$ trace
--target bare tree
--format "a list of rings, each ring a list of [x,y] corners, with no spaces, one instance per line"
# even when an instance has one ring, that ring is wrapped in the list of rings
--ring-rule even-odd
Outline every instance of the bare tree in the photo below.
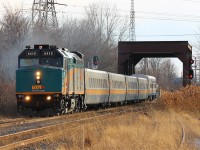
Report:
[[[5,48],[7,48],[10,46],[20,45],[24,38],[28,32],[30,28],[30,22],[27,18],[23,17],[23,11],[19,10],[12,10],[8,7],[4,6],[5,12],[6,12],[2,19],[0,21],[0,25],[1,29],[0,32],[1,38],[0,40],[2,41],[1,46]]]
[[[4,6],[5,12],[4,16],[1,18],[0,23],[0,76],[0,105],[1,113],[16,113],[15,109],[16,107],[16,102],[14,93],[15,89],[15,81],[14,83],[15,71],[17,66],[17,62],[18,54],[22,51],[21,47],[23,44],[23,42],[26,38],[30,28],[30,24],[29,20],[25,17],[24,17],[22,12],[19,8],[19,10],[13,10],[8,7]]]
[[[168,90],[173,90],[175,88],[174,81],[177,76],[175,65],[171,63],[172,62],[168,59],[166,60],[164,60],[161,66],[161,73],[160,73],[161,75],[159,79],[159,85]]]
[[[154,76],[158,76],[157,75],[159,76],[159,73],[161,69],[161,65],[162,65],[164,59],[160,58],[144,58],[139,62],[138,66],[139,64],[139,68],[138,68],[140,73],[145,74],[150,74]]]
[[[147,58],[142,60],[141,60],[138,65],[137,72],[138,73],[151,75],[156,77],[158,83],[161,88],[168,89],[175,89],[173,88],[177,86],[174,85],[174,80],[177,76],[176,72],[176,68],[175,68],[174,64],[171,63],[170,59],[156,58]]]
[[[91,26],[93,26],[93,30],[92,31],[96,38],[97,46],[94,50],[91,50],[91,55],[95,56],[99,56],[100,61],[99,66],[100,69],[109,71],[116,72],[117,60],[117,47],[116,40],[123,39],[124,34],[128,29],[127,24],[120,19],[117,14],[115,7],[108,7],[108,5],[94,4],[87,9],[86,10],[86,15],[88,22],[91,22]],[[119,34],[118,37],[115,35]]]
[[[21,50],[21,46],[27,35],[29,31],[30,27],[30,23],[28,19],[24,17],[22,11],[20,10],[12,10],[5,6],[4,8],[6,13],[0,21],[0,54],[1,52],[0,59],[1,67],[3,67],[3,69],[8,75],[4,77],[7,77],[13,79],[14,77],[15,70],[17,65],[17,56],[22,49]]]
[[[126,30],[126,22],[121,20],[117,15],[116,9],[113,7],[111,8],[105,5],[97,4],[93,4],[85,9],[86,14],[84,19],[80,20],[67,20],[61,28],[62,32],[62,37],[60,41],[62,41],[64,46],[73,51],[81,51],[85,56],[85,66],[87,66],[88,62],[91,62],[91,59],[95,56],[99,56],[99,69],[109,71],[116,72],[117,64],[117,40],[122,39],[125,34]]]

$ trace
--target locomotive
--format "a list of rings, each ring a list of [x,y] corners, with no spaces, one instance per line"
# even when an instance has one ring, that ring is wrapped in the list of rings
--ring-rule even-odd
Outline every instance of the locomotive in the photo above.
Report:
[[[84,110],[88,107],[106,107],[114,105],[123,104],[134,102],[139,102],[147,99],[152,100],[158,97],[158,88],[155,77],[146,75],[135,75],[129,76],[97,70],[84,68],[84,55],[79,52],[71,52],[65,48],[58,48],[54,45],[34,45],[34,48],[27,46],[18,57],[18,67],[16,71],[16,89],[17,107],[17,111],[22,114],[29,114],[35,112],[43,111],[54,114],[58,114],[71,113],[75,111],[78,112]]]

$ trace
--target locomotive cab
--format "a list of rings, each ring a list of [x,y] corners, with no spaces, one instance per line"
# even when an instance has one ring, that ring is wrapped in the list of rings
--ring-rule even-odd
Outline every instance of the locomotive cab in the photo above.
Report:
[[[33,50],[32,48],[31,50],[30,46],[27,46],[25,50],[18,56],[18,68],[30,67],[37,66],[47,66],[58,67],[62,67],[63,65],[63,56],[57,51],[56,50],[56,46],[42,45],[35,45]]]

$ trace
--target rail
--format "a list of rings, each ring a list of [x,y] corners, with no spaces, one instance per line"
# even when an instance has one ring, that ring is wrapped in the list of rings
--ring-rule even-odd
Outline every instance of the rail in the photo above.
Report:
[[[1,144],[0,150],[7,149],[11,149],[16,148],[38,142],[55,134],[55,135],[59,135],[59,133],[69,130],[71,128],[77,127],[77,126],[85,124],[97,122],[105,120],[111,118],[120,116],[125,114],[130,113],[136,110],[136,108],[132,107],[128,109],[129,108],[125,106],[124,108],[120,107],[113,110],[103,110],[95,112],[92,116],[88,117],[87,114],[81,113],[82,115],[83,116],[75,120],[70,120],[72,121],[67,120],[66,122],[54,125],[42,127],[41,128],[33,129],[25,131],[19,132],[12,134],[1,136],[0,137],[0,141],[4,141]],[[60,129],[62,129],[62,131],[58,131],[58,127]],[[18,139],[18,141],[15,140]]]

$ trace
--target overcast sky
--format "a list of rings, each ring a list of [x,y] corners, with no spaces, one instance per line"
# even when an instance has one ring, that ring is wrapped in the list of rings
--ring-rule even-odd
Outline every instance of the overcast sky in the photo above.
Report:
[[[200,33],[200,0],[150,0],[152,1],[146,0],[135,0],[136,29],[137,40],[141,41],[142,40],[175,40],[179,41],[184,40],[188,41],[192,44],[195,42],[196,38],[195,34]],[[69,7],[60,6],[55,8],[58,12],[58,16],[65,17],[65,16],[70,17],[79,17],[83,16],[84,6],[88,6],[91,3],[100,2],[97,0],[57,0],[57,2],[67,4]],[[110,5],[117,7],[119,16],[129,16],[131,0],[103,0]],[[10,5],[15,8],[23,6],[23,8],[31,10],[33,0],[18,0],[14,2],[11,0],[1,0],[1,5]],[[67,13],[60,13],[65,12]]]
[[[169,41],[188,41],[193,47],[196,42],[197,35],[195,34],[200,34],[200,0],[140,0],[135,0],[136,29],[136,37],[137,41],[160,41],[164,40]],[[67,12],[65,13],[58,13],[60,20],[66,17],[74,17],[78,18],[83,16],[84,6],[88,6],[91,3],[99,2],[99,0],[57,0],[58,3],[63,3],[68,5],[68,7],[56,7],[57,11]],[[129,16],[130,7],[131,3],[131,0],[104,0],[104,2],[116,7],[117,11],[120,16]],[[24,9],[28,9],[30,10],[32,6],[33,0],[19,0],[12,2],[15,0],[1,0],[0,2],[2,11],[3,13],[2,5],[10,5],[13,9],[19,7],[23,6]],[[181,62],[176,61],[179,67],[182,65]],[[1,12],[0,18],[2,16]]]

